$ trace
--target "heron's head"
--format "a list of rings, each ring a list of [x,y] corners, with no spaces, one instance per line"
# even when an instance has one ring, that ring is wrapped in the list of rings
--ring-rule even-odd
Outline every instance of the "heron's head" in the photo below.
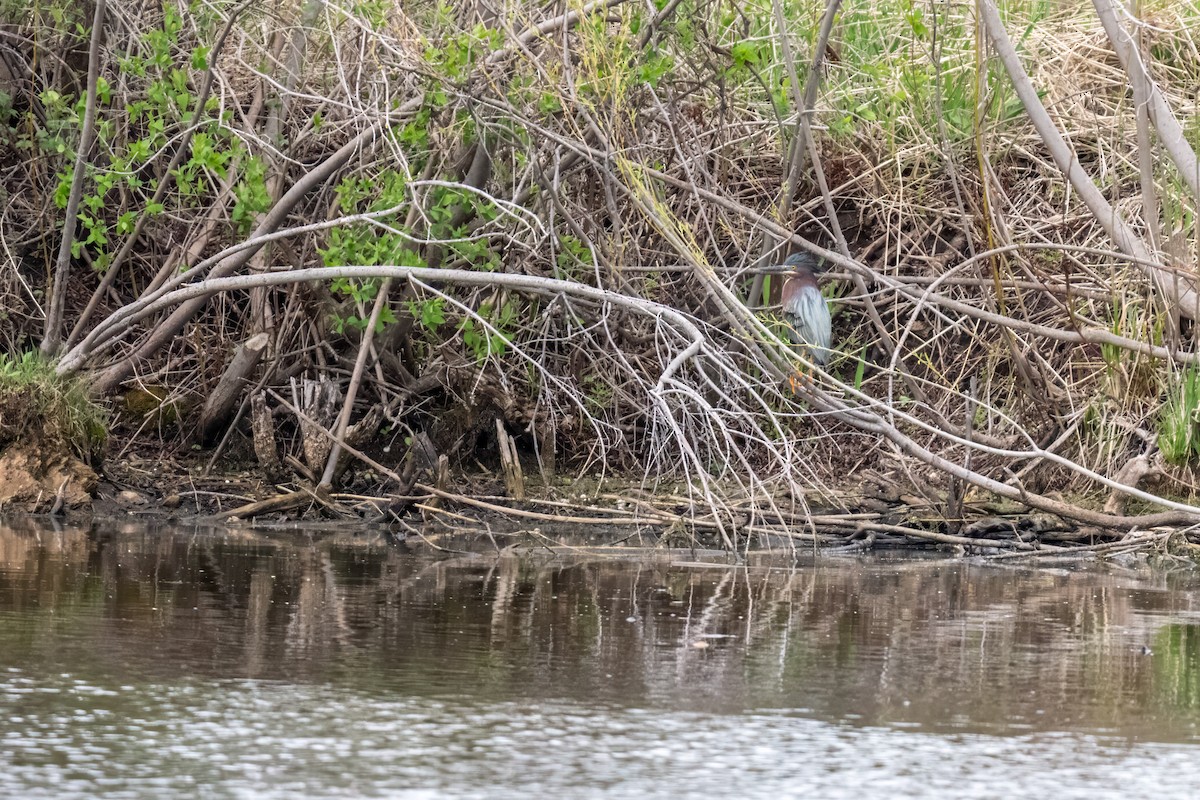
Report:
[[[784,261],[784,265],[798,272],[803,271],[807,271],[814,275],[820,274],[828,268],[828,264],[825,260],[805,251],[790,254]]]

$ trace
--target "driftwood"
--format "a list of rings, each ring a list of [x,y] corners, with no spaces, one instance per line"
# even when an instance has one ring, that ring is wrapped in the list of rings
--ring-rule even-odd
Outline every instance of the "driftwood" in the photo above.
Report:
[[[315,500],[311,492],[297,491],[285,493],[230,509],[213,516],[212,518],[228,521],[236,519],[250,519],[265,514],[294,510]]]
[[[265,352],[269,343],[269,335],[264,332],[253,336],[238,347],[214,390],[209,396],[202,410],[197,430],[198,441],[205,445],[210,444],[221,433],[232,414],[246,384]]]

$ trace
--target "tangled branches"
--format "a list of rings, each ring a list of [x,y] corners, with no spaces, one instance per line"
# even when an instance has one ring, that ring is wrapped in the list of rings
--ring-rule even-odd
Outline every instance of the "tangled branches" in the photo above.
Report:
[[[110,0],[96,92],[58,90],[64,101],[48,107],[44,90],[62,77],[19,44],[48,23],[35,11],[13,21],[6,48],[25,65],[13,108],[47,135],[24,143],[11,125],[3,148],[35,147],[40,157],[5,170],[7,192],[24,196],[2,219],[9,350],[63,340],[58,371],[91,373],[98,393],[166,385],[171,403],[212,396],[234,344],[268,333],[266,356],[252,374],[255,432],[276,439],[292,472],[326,490],[339,485],[406,497],[423,475],[445,481],[446,465],[499,467],[507,438],[543,475],[615,471],[659,492],[680,485],[687,519],[734,547],[742,530],[814,537],[812,504],[864,523],[953,538],[978,520],[1029,508],[1052,515],[1063,538],[1195,522],[1190,465],[1200,446],[1184,391],[1194,370],[1195,188],[1145,153],[1152,123],[1179,170],[1196,161],[1171,112],[1200,66],[1189,38],[1196,8],[1163,12],[1149,24],[1116,17],[1108,1],[1027,20],[1029,34],[1014,46],[990,2],[939,4],[929,19],[871,3],[805,3],[787,11],[713,2],[562,4],[543,18],[532,5],[397,8],[295,1],[270,20],[252,5],[210,2],[193,11],[167,4],[162,19],[137,18],[121,0]],[[784,387],[796,364],[773,312],[780,277],[765,268],[802,247],[837,266],[831,290],[838,355],[795,396]],[[57,195],[81,208],[79,235],[18,235],[52,228],[58,211],[36,176],[53,168],[62,176]],[[95,143],[79,138],[83,96],[99,106]],[[906,508],[855,519],[880,492]],[[1125,95],[1130,83],[1152,111],[1139,122]],[[51,278],[47,254],[56,246],[74,257]],[[47,145],[52,133],[83,150],[78,159]],[[230,437],[252,403],[235,395]],[[348,451],[379,467],[346,473]],[[1122,33],[1125,25],[1155,39],[1151,49]],[[908,48],[882,47],[900,24]],[[1142,152],[1123,134],[1141,124]],[[43,315],[40,291],[57,300]]]

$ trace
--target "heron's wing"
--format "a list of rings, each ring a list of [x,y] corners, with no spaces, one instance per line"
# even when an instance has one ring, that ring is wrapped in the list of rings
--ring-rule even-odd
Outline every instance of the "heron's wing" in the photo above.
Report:
[[[828,362],[832,340],[831,319],[828,307],[823,297],[815,287],[807,286],[785,298],[783,311],[789,326],[789,333],[796,344],[808,346],[810,359],[821,365]]]

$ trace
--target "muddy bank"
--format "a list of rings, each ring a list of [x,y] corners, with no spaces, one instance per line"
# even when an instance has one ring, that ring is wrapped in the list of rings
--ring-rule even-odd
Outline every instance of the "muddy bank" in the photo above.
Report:
[[[248,460],[209,465],[211,454],[200,450],[159,448],[126,442],[97,472],[69,454],[36,451],[12,445],[0,457],[4,513],[69,514],[74,518],[160,520],[284,533],[337,529],[372,529],[454,550],[473,538],[504,549],[520,540],[550,550],[563,546],[601,546],[714,549],[729,552],[813,548],[835,553],[900,548],[934,548],[961,554],[1070,555],[1157,552],[1191,558],[1196,550],[1188,531],[1165,527],[1128,535],[1083,525],[1006,500],[960,499],[961,518],[947,520],[947,493],[903,483],[899,476],[862,469],[834,493],[796,497],[785,492],[721,506],[716,512],[679,480],[652,485],[639,477],[606,475],[562,476],[546,481],[531,468],[519,500],[509,492],[503,473],[478,469],[472,473],[420,474],[409,492],[402,495],[370,469],[346,470],[346,488],[323,492],[300,480],[276,481]]]
[[[85,509],[90,506],[100,483],[99,477],[93,469],[68,453],[47,451],[34,446],[11,446],[0,455],[0,508],[31,513],[45,512],[54,513],[69,509]]]

